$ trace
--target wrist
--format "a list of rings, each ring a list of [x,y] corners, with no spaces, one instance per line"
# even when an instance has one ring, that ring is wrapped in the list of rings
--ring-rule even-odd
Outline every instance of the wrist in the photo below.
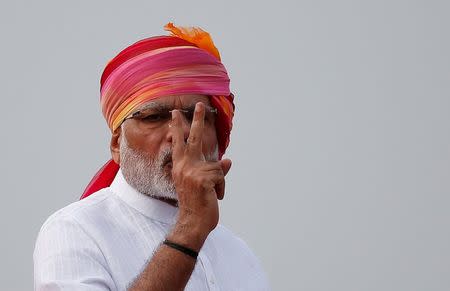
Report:
[[[197,259],[198,255],[198,251],[193,250],[177,243],[171,241],[167,239],[166,238],[163,242],[163,244],[168,246],[169,247],[187,255],[195,260]]]
[[[198,252],[203,245],[210,231],[204,228],[198,223],[196,223],[192,220],[182,219],[178,219],[172,230],[166,238],[176,243],[181,244]]]

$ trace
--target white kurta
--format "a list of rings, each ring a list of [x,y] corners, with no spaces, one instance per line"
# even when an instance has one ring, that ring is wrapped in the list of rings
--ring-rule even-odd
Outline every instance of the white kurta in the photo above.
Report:
[[[132,188],[125,180],[120,170],[111,186],[101,190],[82,200],[74,203],[58,211],[47,219],[41,229],[37,239],[34,254],[34,278],[35,290],[90,290],[126,290],[130,284],[142,271],[154,252],[162,242],[176,220],[177,208],[168,204],[141,194]],[[185,290],[199,291],[206,290],[253,290],[258,291],[269,290],[267,280],[257,259],[244,242],[219,224],[208,237],[200,252],[196,265]]]

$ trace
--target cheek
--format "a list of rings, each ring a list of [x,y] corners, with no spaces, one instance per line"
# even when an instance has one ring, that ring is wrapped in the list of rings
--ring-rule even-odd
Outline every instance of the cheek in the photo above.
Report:
[[[158,154],[161,148],[164,148],[171,145],[167,142],[166,135],[167,134],[155,133],[150,135],[150,134],[143,137],[144,143],[143,141],[144,150],[148,151],[150,153]]]
[[[160,149],[163,145],[165,140],[166,135],[159,131],[156,131],[151,133],[147,133],[143,134],[144,133],[133,131],[135,132],[130,132],[129,137],[129,146],[135,149],[148,154],[151,156],[154,156],[158,154]]]

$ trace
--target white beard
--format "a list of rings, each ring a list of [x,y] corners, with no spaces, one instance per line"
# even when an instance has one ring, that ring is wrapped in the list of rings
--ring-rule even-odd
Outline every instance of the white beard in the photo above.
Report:
[[[135,189],[139,192],[148,196],[159,198],[163,198],[177,201],[177,195],[175,187],[170,174],[164,171],[164,167],[171,159],[172,153],[170,148],[164,149],[156,158],[149,157],[146,153],[132,149],[128,145],[123,130],[120,145],[120,167],[126,181]],[[216,146],[215,150],[204,158],[209,161],[218,161],[218,147]]]

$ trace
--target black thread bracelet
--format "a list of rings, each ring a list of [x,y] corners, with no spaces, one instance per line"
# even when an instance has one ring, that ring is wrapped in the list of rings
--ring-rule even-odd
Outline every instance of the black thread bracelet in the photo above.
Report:
[[[199,253],[191,249],[178,244],[170,241],[166,239],[163,243],[164,244],[185,254],[197,260],[198,254]]]

